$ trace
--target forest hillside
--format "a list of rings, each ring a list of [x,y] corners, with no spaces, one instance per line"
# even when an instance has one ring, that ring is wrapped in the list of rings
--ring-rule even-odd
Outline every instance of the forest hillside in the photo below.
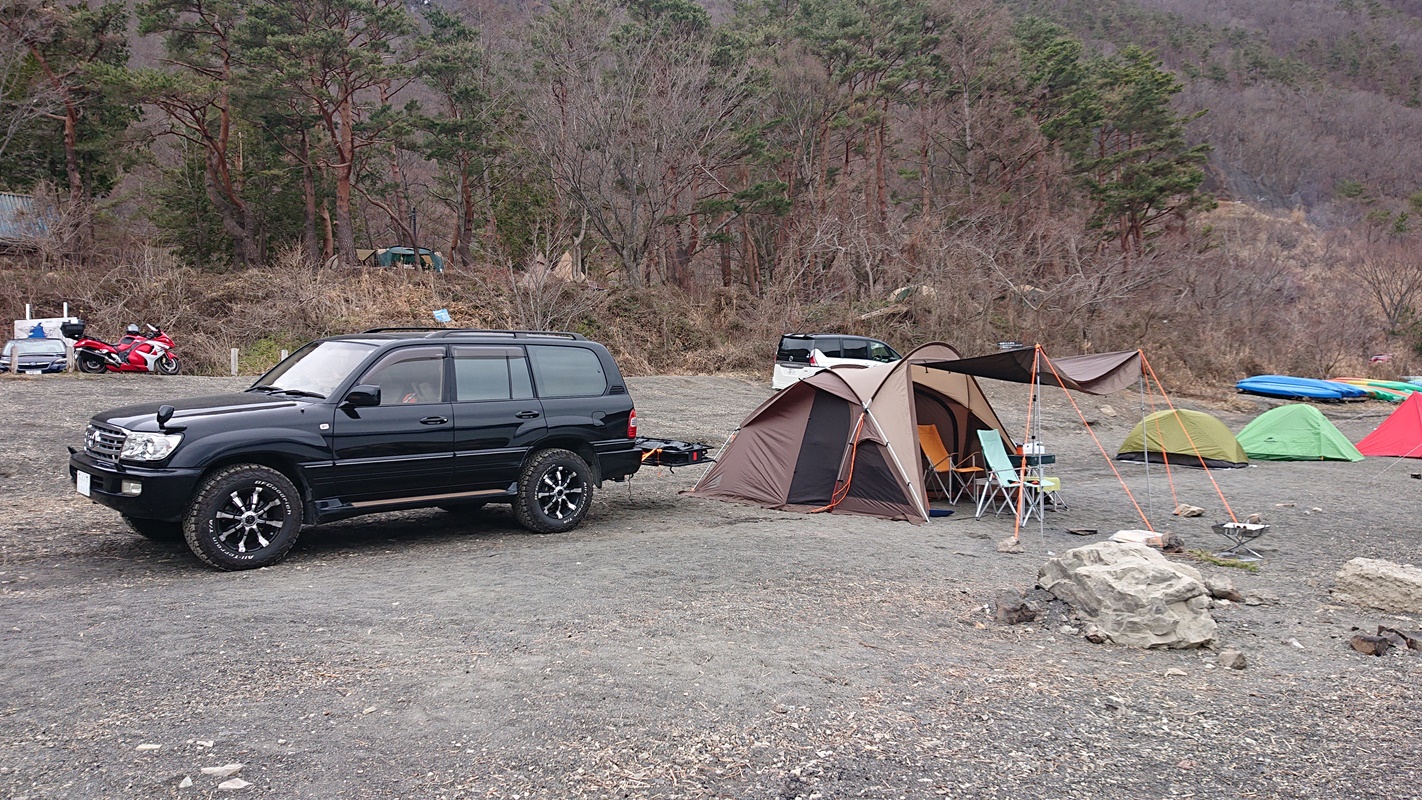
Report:
[[[67,301],[101,334],[149,320],[172,332],[191,367],[218,371],[236,346],[252,371],[309,337],[379,325],[430,323],[441,308],[459,325],[573,329],[610,343],[630,372],[768,370],[780,332],[817,329],[873,334],[904,348],[937,339],[978,354],[1002,341],[1043,342],[1059,354],[1141,347],[1176,387],[1223,385],[1250,372],[1406,374],[1422,362],[1422,241],[1422,8],[1410,0],[747,0],[555,0],[546,4],[472,0],[146,0],[130,3],[6,0],[0,6],[0,191],[16,195],[0,225],[1,314],[54,313]]]

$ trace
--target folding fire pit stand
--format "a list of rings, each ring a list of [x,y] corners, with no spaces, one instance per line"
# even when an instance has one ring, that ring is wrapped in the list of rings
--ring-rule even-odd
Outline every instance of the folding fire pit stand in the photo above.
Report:
[[[1259,561],[1263,558],[1259,553],[1248,547],[1248,543],[1257,539],[1269,529],[1270,525],[1262,524],[1229,522],[1212,525],[1212,530],[1225,537],[1232,543],[1231,547],[1215,553],[1216,557],[1233,559],[1238,561],[1249,562]]]

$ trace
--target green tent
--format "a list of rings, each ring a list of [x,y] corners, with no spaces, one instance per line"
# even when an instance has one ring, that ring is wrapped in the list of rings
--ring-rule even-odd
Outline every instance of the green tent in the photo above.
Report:
[[[1361,461],[1364,457],[1352,443],[1315,407],[1305,404],[1288,404],[1267,411],[1248,424],[1237,436],[1237,440],[1249,456],[1257,459],[1283,461],[1294,460],[1328,460]]]
[[[1172,465],[1226,469],[1248,466],[1248,457],[1228,427],[1214,417],[1201,412],[1186,410],[1165,410],[1148,415],[1128,434],[1117,455],[1117,460],[1136,461],[1167,462]]]

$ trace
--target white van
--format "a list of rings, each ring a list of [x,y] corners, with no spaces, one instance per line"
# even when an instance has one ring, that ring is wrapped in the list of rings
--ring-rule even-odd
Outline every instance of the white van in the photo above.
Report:
[[[897,362],[901,357],[892,347],[881,341],[864,337],[835,334],[785,334],[780,341],[773,371],[772,388],[777,391],[829,367],[843,365],[869,366]]]

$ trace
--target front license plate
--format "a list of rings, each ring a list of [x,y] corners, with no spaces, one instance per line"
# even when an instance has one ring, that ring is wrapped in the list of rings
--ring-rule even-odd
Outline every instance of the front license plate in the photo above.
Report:
[[[76,471],[76,486],[78,493],[86,497],[91,495],[91,474],[81,471]]]
[[[35,375],[42,374],[42,370],[23,370],[24,374]]]

